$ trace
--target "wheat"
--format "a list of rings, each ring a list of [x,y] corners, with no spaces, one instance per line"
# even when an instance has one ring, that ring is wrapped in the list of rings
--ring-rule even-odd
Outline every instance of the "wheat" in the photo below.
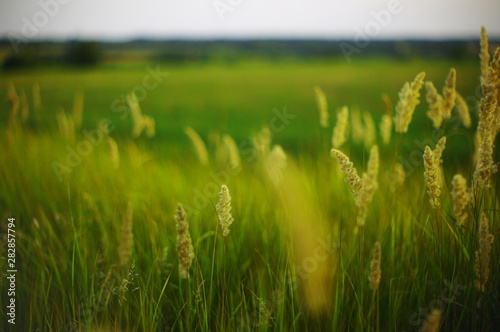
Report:
[[[109,137],[107,137],[107,140],[110,152],[110,158],[115,169],[118,169],[119,167],[120,160],[118,147],[116,142],[113,138]]]
[[[333,130],[332,143],[333,147],[338,148],[345,143],[347,136],[348,116],[349,114],[347,106],[344,106],[337,114],[337,119],[336,124]]]
[[[399,93],[399,99],[395,109],[396,113],[394,120],[395,128],[396,132],[401,133],[406,133],[409,125],[412,119],[412,116],[416,106],[421,102],[419,101],[420,93],[419,92],[423,84],[423,81],[426,73],[422,72],[417,75],[412,83],[406,82],[403,87]]]
[[[369,278],[370,288],[375,291],[378,287],[380,283],[381,277],[381,247],[379,242],[377,241],[375,244],[374,248],[373,257],[370,264],[370,273]]]
[[[429,111],[427,111],[427,116],[432,120],[434,128],[440,128],[443,120],[443,97],[439,94],[431,81],[425,82],[425,87],[427,92],[426,97],[427,102],[429,105]]]
[[[209,164],[208,154],[205,143],[203,141],[196,131],[192,128],[188,126],[186,126],[184,131],[191,141],[192,144],[195,149],[196,152],[201,165],[205,166]]]
[[[187,216],[180,202],[177,207],[177,211],[175,217],[177,225],[177,249],[179,260],[179,272],[180,278],[187,279],[189,276],[189,269],[191,265],[192,261],[194,257],[194,251],[191,238],[189,231],[189,225],[187,221]]]
[[[386,114],[383,114],[381,120],[379,127],[380,129],[380,135],[384,144],[387,145],[391,142],[390,141],[392,130],[392,120],[390,115]]]
[[[363,118],[365,125],[364,134],[363,139],[365,148],[368,150],[375,144],[376,138],[376,133],[375,124],[372,117],[370,112],[363,112]]]
[[[278,186],[283,180],[283,171],[287,164],[287,157],[281,146],[275,144],[269,155],[267,161],[267,173],[270,179],[274,185]]]
[[[226,185],[222,185],[219,193],[220,201],[216,206],[216,210],[218,215],[219,222],[222,230],[222,234],[225,238],[230,232],[229,226],[233,223],[234,219],[231,213],[231,197],[228,189]]]
[[[362,179],[362,185],[358,195],[356,198],[355,202],[359,209],[357,220],[357,226],[364,226],[366,218],[368,207],[371,202],[373,198],[374,193],[378,187],[378,182],[377,180],[379,168],[379,153],[378,146],[374,145],[370,151],[370,155],[367,166],[367,171],[363,174]]]
[[[80,129],[82,125],[82,121],[84,105],[84,96],[83,91],[77,91],[75,94],[73,108],[73,117],[76,129]]]
[[[471,121],[469,108],[463,97],[457,92],[455,92],[455,104],[457,109],[458,115],[461,120],[463,124],[466,128],[470,128],[471,124]]]
[[[364,127],[362,123],[361,118],[360,112],[358,109],[354,109],[350,112],[351,114],[351,118],[352,136],[353,142],[357,144],[361,143],[363,141],[364,133]]]
[[[329,117],[327,100],[325,95],[321,88],[315,85],[314,89],[316,100],[318,106],[320,119],[320,126],[325,128],[329,126]]]
[[[439,331],[439,330],[441,319],[442,312],[438,309],[433,309],[431,313],[427,316],[420,330],[420,332],[435,332]]]
[[[125,267],[129,265],[130,260],[132,252],[133,242],[133,208],[130,202],[127,207],[126,214],[123,222],[122,231],[120,239],[120,244],[118,249],[119,259],[119,263],[121,267]]]
[[[447,119],[451,117],[451,112],[455,104],[455,98],[456,76],[456,70],[452,67],[447,77],[445,86],[443,89],[443,106],[442,115],[443,119]]]
[[[331,151],[332,157],[335,157],[345,175],[345,182],[351,186],[351,191],[355,199],[356,199],[362,187],[363,183],[352,163],[347,156],[338,150],[332,149]]]
[[[466,179],[460,174],[456,174],[452,180],[452,189],[451,193],[453,205],[453,211],[457,219],[457,225],[464,225],[465,221],[467,218],[467,214],[465,210],[470,199],[470,196],[468,192],[467,187]]]
[[[485,213],[483,211],[481,218],[478,235],[478,250],[475,254],[475,261],[476,277],[475,284],[477,289],[482,292],[486,292],[486,286],[489,280],[490,270],[490,254],[492,246],[491,245],[494,239],[494,235],[489,233],[489,221]]]
[[[239,151],[237,146],[235,142],[232,137],[227,134],[223,136],[223,140],[226,148],[228,158],[229,166],[232,170],[239,170],[241,166],[241,161]]]
[[[438,167],[434,153],[427,145],[424,152],[424,164],[425,170],[424,174],[426,182],[428,189],[428,194],[430,198],[430,204],[435,208],[440,206],[439,198],[440,194],[440,188],[438,174],[439,167]]]

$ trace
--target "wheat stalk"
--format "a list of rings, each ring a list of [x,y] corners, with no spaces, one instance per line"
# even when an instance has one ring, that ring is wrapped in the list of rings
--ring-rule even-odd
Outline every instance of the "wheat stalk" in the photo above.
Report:
[[[201,164],[201,165],[205,166],[209,164],[208,154],[205,143],[203,141],[196,131],[192,128],[188,126],[186,126],[184,131],[191,141],[192,144],[196,151],[199,160]]]
[[[395,109],[396,113],[394,120],[395,128],[396,132],[401,133],[406,133],[409,125],[412,119],[412,116],[416,106],[421,102],[419,101],[420,93],[419,92],[423,84],[425,76],[425,72],[422,72],[417,75],[412,83],[406,82],[399,93],[399,99]]]
[[[489,221],[485,213],[483,211],[481,218],[478,235],[478,249],[475,254],[475,261],[476,277],[475,284],[477,289],[482,292],[486,292],[486,286],[489,280],[490,270],[490,254],[492,246],[491,245],[494,239],[494,235],[489,233]]]
[[[221,227],[223,237],[226,237],[230,232],[229,226],[233,223],[234,219],[231,213],[231,198],[228,187],[226,185],[222,185],[219,193],[220,201],[216,206],[216,210],[218,215],[219,222]]]
[[[314,89],[316,100],[318,106],[320,119],[320,126],[325,128],[329,126],[329,117],[327,100],[325,95],[321,88],[315,85]]]
[[[180,278],[187,279],[189,276],[189,269],[191,264],[194,257],[194,251],[191,238],[189,231],[189,225],[187,221],[187,216],[180,202],[177,207],[175,218],[177,225],[177,248],[179,260],[179,272]]]
[[[333,130],[332,142],[333,148],[338,148],[345,143],[347,136],[348,116],[349,114],[347,106],[344,106],[337,114],[337,119],[336,124]]]

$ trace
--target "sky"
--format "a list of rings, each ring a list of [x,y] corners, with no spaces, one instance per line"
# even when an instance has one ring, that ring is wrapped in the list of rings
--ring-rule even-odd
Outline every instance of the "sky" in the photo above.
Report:
[[[186,38],[296,38],[344,39],[363,38],[378,39],[423,38],[439,39],[450,38],[478,38],[481,25],[485,25],[490,37],[500,38],[500,0],[282,0],[72,0],[0,0],[0,35],[31,40],[52,38],[57,39],[89,39],[122,40],[141,38],[169,39]]]

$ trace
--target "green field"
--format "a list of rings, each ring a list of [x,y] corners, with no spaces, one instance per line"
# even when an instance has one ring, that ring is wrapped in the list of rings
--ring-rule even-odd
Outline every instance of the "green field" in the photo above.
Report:
[[[92,69],[53,68],[0,73],[0,95],[6,95],[12,82],[19,97],[24,89],[30,114],[23,119],[22,104],[14,117],[9,99],[0,99],[0,232],[7,242],[8,218],[15,218],[16,244],[16,325],[8,324],[7,244],[0,247],[2,281],[1,285],[2,323],[5,331],[268,331],[418,331],[433,308],[441,311],[441,331],[492,331],[499,326],[500,247],[496,238],[492,245],[489,282],[484,293],[475,287],[475,266],[479,224],[483,211],[489,219],[490,234],[499,230],[500,182],[494,174],[491,188],[478,190],[466,208],[467,220],[463,226],[457,225],[451,195],[453,175],[462,173],[470,186],[474,169],[474,135],[477,129],[480,63],[439,60],[394,61],[383,59],[364,59],[348,64],[342,59],[325,62],[243,62],[229,66],[211,64],[174,66],[166,64],[103,65]],[[375,122],[380,156],[379,185],[370,204],[364,228],[356,225],[357,206],[335,158],[330,155],[332,131],[340,107],[369,112]],[[389,144],[383,144],[377,129],[381,118],[387,111],[381,95],[387,94],[395,107],[401,87],[423,70],[440,92],[451,67],[457,70],[456,90],[464,97],[471,111],[472,127],[467,129],[453,116],[437,131],[426,116],[425,87],[407,134],[393,133]],[[448,137],[443,158],[444,177],[439,209],[431,207],[424,178],[423,152],[426,144],[433,148],[442,135]],[[175,213],[178,202],[185,207],[195,254],[187,279],[180,279]],[[270,177],[268,153],[256,151],[254,140],[267,125],[273,141],[267,149],[279,144],[288,156],[281,183]],[[126,96],[135,91],[143,114],[155,120],[155,136],[132,137],[133,123]],[[234,222],[227,238],[222,236],[216,209],[221,185],[225,183],[231,192]],[[352,128],[340,150],[350,157],[360,176],[366,170],[370,148],[354,138]],[[82,124],[69,134],[61,126],[62,111],[72,123],[75,95],[80,91],[84,93]],[[377,240],[381,246],[381,282],[375,291],[369,288],[370,263]],[[327,98],[330,112],[330,127],[321,128],[313,86],[320,86]],[[191,126],[207,145],[209,165],[202,165],[184,127]],[[236,169],[229,167],[228,153],[220,137],[228,133],[238,146],[242,165]],[[114,165],[104,133],[95,134],[103,120],[109,125],[109,135],[117,144],[120,165]],[[123,265],[120,260],[126,243],[127,213],[132,213],[130,259]],[[397,161],[402,164],[406,174],[402,186],[394,188],[393,168]],[[41,106],[37,110],[32,97],[35,83],[40,86]],[[161,71],[156,81],[150,71]]]

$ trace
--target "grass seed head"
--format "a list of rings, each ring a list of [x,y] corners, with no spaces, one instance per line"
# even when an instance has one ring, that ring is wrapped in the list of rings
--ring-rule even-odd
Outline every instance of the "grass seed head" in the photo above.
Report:
[[[182,279],[187,279],[189,276],[189,269],[191,265],[192,261],[194,257],[194,251],[191,238],[189,231],[189,225],[187,221],[187,215],[183,208],[179,202],[177,209],[175,217],[177,224],[177,230],[178,234],[177,239],[177,248],[179,260],[179,274]]]
[[[226,237],[230,232],[229,226],[233,223],[234,219],[231,213],[231,198],[228,187],[226,185],[222,185],[219,193],[220,201],[216,206],[216,210],[218,215],[219,222],[222,230],[223,237]]]

